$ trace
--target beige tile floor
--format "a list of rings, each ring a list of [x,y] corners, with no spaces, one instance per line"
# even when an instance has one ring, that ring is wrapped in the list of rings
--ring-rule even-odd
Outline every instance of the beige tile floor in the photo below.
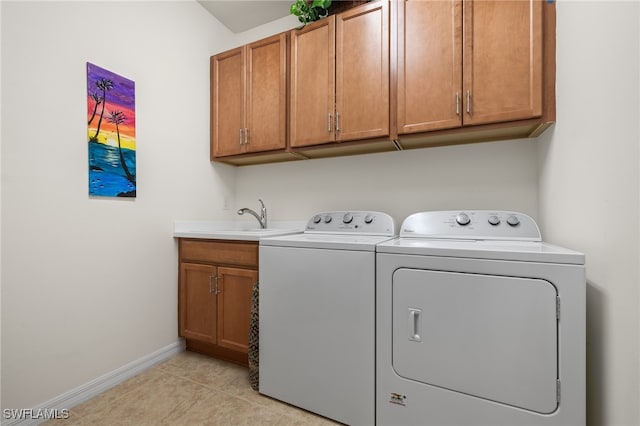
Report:
[[[308,425],[317,426],[338,424],[327,419],[261,395],[250,388],[248,377],[248,368],[190,352],[184,352],[108,390],[86,402],[70,409],[70,419],[46,422],[47,426],[120,425],[135,426],[168,425]]]

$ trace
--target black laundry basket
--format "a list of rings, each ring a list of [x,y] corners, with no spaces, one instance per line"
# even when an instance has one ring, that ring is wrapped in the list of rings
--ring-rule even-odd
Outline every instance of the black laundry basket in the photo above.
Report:
[[[249,377],[251,388],[257,392],[259,389],[259,282],[256,282],[253,287],[251,304],[250,317],[249,339],[248,348]]]

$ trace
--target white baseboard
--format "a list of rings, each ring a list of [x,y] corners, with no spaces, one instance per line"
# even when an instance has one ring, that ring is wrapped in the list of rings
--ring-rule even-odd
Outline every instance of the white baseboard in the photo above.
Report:
[[[3,419],[1,426],[26,426],[37,425],[49,419],[41,418],[48,413],[60,413],[88,400],[114,386],[134,376],[155,365],[172,357],[185,350],[184,341],[180,340],[169,345],[82,385],[60,395],[28,411],[22,418],[10,419],[4,419],[5,413],[2,413]]]

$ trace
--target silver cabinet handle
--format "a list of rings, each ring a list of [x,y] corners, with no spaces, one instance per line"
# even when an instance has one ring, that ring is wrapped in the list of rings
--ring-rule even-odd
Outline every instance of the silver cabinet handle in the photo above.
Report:
[[[214,278],[215,277],[210,275],[209,278],[209,290],[210,294],[215,292],[215,290],[212,282]]]
[[[244,135],[245,135],[244,140],[244,144],[248,144],[249,142],[248,138],[249,134],[249,129],[247,128],[245,128]]]
[[[243,143],[243,130],[241,127],[239,130],[239,144],[242,145]]]
[[[456,115],[459,115],[460,113],[460,93],[458,92],[457,91],[455,95],[456,107]]]
[[[335,131],[338,132],[340,131],[339,124],[339,114],[340,113],[336,112],[335,119]]]
[[[467,90],[466,93],[466,110],[467,114],[470,114],[470,90]]]
[[[332,118],[332,114],[330,113],[328,113],[328,126],[327,130],[329,133],[333,130],[331,130]]]
[[[215,279],[215,294],[217,295],[221,293],[220,287],[219,286],[219,282],[221,277],[220,276],[216,276]]]

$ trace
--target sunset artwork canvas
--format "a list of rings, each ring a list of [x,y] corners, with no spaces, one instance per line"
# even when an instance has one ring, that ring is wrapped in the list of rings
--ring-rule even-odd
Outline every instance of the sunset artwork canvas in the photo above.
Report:
[[[135,82],[87,62],[87,104],[89,171],[89,195],[111,197],[136,197],[136,158],[135,105]]]

